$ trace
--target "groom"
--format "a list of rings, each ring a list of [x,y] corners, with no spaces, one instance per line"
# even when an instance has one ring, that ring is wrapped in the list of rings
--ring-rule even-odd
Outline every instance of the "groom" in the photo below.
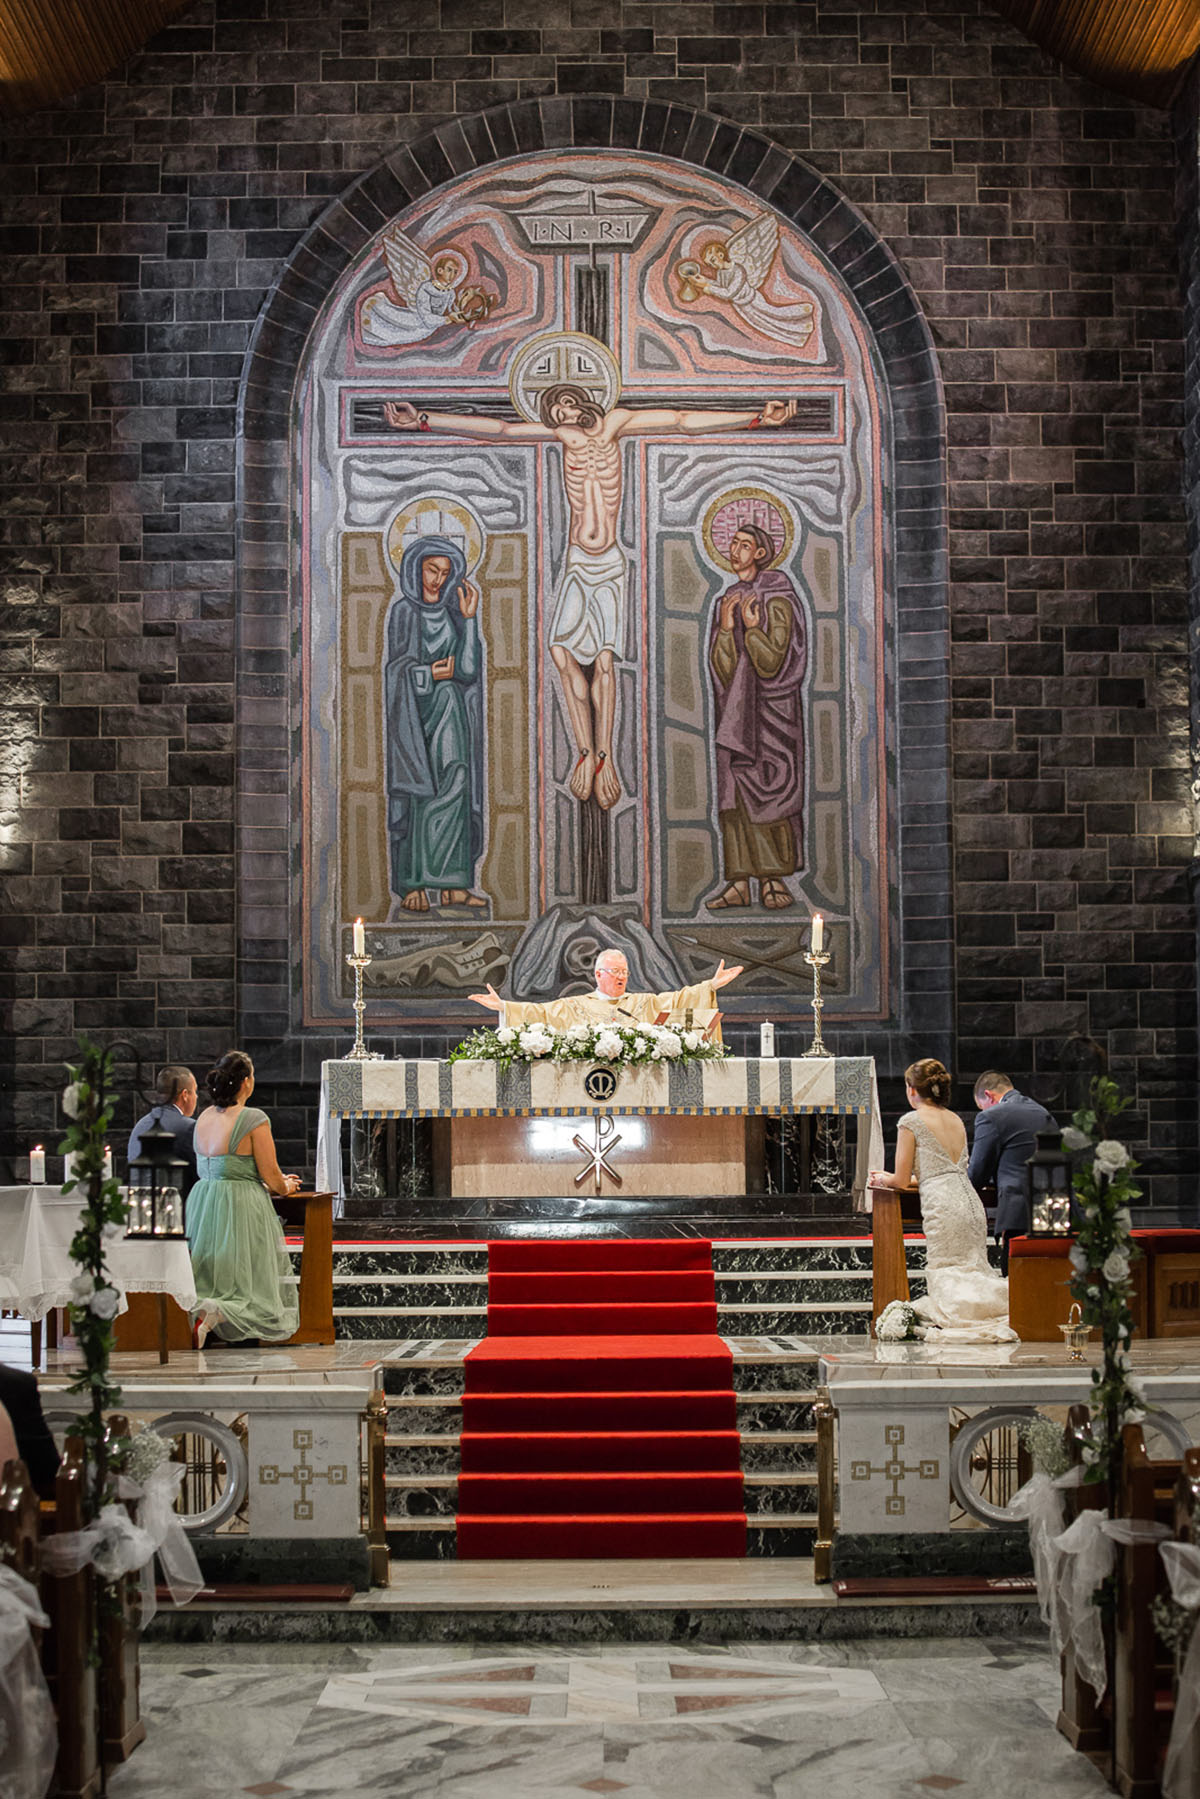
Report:
[[[1056,1121],[1040,1103],[1018,1092],[1007,1075],[992,1069],[980,1075],[973,1091],[980,1116],[975,1120],[968,1176],[975,1189],[995,1183],[998,1192],[994,1231],[1001,1244],[1001,1270],[1007,1276],[1010,1238],[1027,1233],[1030,1223],[1027,1161],[1034,1152],[1036,1132],[1057,1130]]]

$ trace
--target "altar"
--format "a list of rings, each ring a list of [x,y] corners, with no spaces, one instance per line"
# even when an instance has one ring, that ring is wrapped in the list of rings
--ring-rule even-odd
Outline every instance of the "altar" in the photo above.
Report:
[[[322,1063],[316,1184],[342,1194],[341,1119],[451,1119],[450,1191],[464,1198],[486,1191],[511,1194],[620,1193],[629,1198],[704,1190],[715,1193],[745,1190],[747,1120],[813,1114],[855,1117],[859,1122],[852,1180],[855,1209],[866,1209],[867,1174],[884,1160],[875,1065],[871,1058],[730,1058],[634,1067],[590,1062],[517,1062],[506,1068],[492,1061],[412,1059],[385,1061],[332,1060]]]

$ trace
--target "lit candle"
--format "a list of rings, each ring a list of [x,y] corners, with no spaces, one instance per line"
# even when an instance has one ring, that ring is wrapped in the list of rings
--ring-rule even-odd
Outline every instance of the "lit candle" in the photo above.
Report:
[[[363,923],[361,917],[356,920],[353,929],[353,952],[355,956],[360,957],[364,956],[365,950],[365,937]]]
[[[46,1160],[44,1148],[40,1143],[30,1153],[30,1184],[40,1185],[45,1183],[46,1177]]]
[[[110,1146],[105,1144],[102,1171],[102,1176],[105,1181],[111,1180],[114,1176],[113,1154]]]
[[[811,937],[811,953],[816,954],[821,953],[823,949],[824,933],[824,921],[821,915],[815,915],[812,920]]]

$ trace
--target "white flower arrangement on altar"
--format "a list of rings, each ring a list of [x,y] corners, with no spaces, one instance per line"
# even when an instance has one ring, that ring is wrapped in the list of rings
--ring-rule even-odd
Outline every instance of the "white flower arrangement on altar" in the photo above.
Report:
[[[925,1329],[915,1308],[907,1302],[895,1299],[886,1306],[875,1321],[875,1332],[877,1340],[884,1342],[918,1341],[925,1337]]]
[[[475,1031],[452,1051],[448,1060],[494,1061],[505,1069],[518,1062],[604,1062],[622,1066],[650,1066],[667,1062],[684,1063],[725,1058],[724,1045],[706,1040],[703,1032],[645,1023],[633,1025],[575,1025],[563,1030],[539,1023],[520,1029],[511,1026],[485,1027]]]

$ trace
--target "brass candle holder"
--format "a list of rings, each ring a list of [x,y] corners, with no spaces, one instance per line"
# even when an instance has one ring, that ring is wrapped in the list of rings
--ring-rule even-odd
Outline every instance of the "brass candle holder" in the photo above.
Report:
[[[812,1043],[804,1053],[805,1058],[830,1058],[832,1054],[825,1046],[822,1038],[821,1017],[824,1004],[821,992],[821,970],[830,962],[830,952],[815,951],[804,951],[803,959],[813,970],[813,995],[811,1003],[814,1021],[814,1037]]]
[[[1082,1362],[1084,1346],[1088,1339],[1091,1327],[1083,1323],[1081,1305],[1076,1301],[1070,1308],[1067,1322],[1058,1326],[1064,1337],[1070,1362]]]
[[[382,1053],[369,1050],[365,1045],[363,1031],[363,1022],[365,1010],[365,1001],[363,997],[363,974],[373,959],[364,953],[363,955],[349,954],[345,958],[348,965],[355,971],[355,998],[353,1004],[356,1019],[354,1044],[344,1059],[364,1061],[368,1060],[383,1059]]]

